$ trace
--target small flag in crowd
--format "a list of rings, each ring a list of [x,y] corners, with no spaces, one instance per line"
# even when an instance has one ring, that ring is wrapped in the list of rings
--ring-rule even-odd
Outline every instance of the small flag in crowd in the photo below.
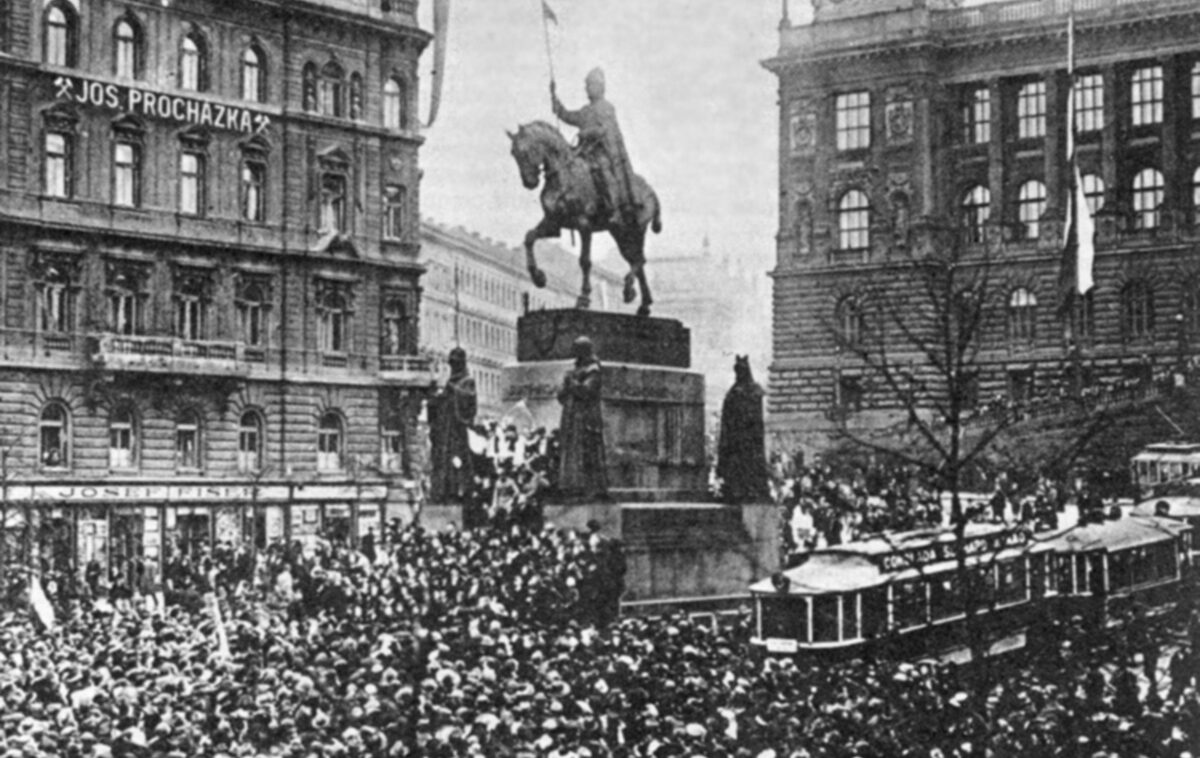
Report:
[[[37,618],[46,630],[52,630],[55,625],[55,616],[54,611],[44,591],[39,577],[35,575],[31,577],[29,595],[32,608]]]
[[[553,10],[545,0],[542,0],[542,7],[544,19],[549,22],[554,23],[556,26],[558,23],[558,18]]]

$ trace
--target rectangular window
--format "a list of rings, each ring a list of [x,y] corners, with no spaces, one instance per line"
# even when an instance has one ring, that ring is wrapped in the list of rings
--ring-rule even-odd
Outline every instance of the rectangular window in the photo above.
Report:
[[[262,163],[254,161],[247,161],[242,164],[241,177],[242,199],[242,215],[245,220],[262,223],[265,219],[265,198],[266,166]]]
[[[837,95],[835,104],[836,138],[837,149],[843,151],[869,148],[871,134],[870,103],[870,93],[865,91]]]
[[[50,197],[61,198],[71,197],[70,164],[71,137],[62,133],[50,132],[45,135],[45,174],[44,178],[45,194]]]
[[[178,468],[187,469],[199,469],[198,446],[198,427],[193,424],[181,422],[177,427],[176,438],[176,462]]]
[[[137,207],[140,203],[140,152],[137,145],[126,142],[117,142],[114,146],[114,160],[113,201],[115,205],[127,207]]]
[[[1163,121],[1163,75],[1161,66],[1150,66],[1135,70],[1131,78],[1131,117],[1133,126],[1145,126],[1159,124]]]
[[[182,214],[201,215],[203,208],[204,172],[205,164],[204,156],[196,153],[186,152],[180,155],[180,182],[179,209]]]
[[[177,295],[176,302],[176,317],[175,322],[176,336],[182,339],[195,341],[203,339],[204,331],[205,309],[204,304],[198,296],[192,295]]]
[[[1046,87],[1043,81],[1025,83],[1018,92],[1017,102],[1018,124],[1018,139],[1035,139],[1044,137],[1046,130]]]
[[[320,216],[320,230],[326,232],[338,232],[345,231],[346,225],[346,181],[344,177],[339,175],[325,175],[322,181]]]
[[[1078,77],[1073,91],[1075,118],[1075,131],[1080,134],[1100,131],[1103,127],[1104,92],[1103,87],[1103,76],[1099,74],[1089,74]]]
[[[1191,69],[1191,112],[1193,120],[1200,120],[1200,62],[1196,62]]]
[[[402,238],[405,227],[405,208],[407,196],[406,188],[398,186],[388,186],[385,191],[384,238],[396,240]]]
[[[863,392],[861,378],[857,376],[841,376],[838,383],[838,405],[841,410],[848,412],[861,411],[863,403]]]
[[[42,333],[59,334],[65,334],[71,331],[72,294],[67,285],[59,283],[46,283],[41,286],[40,293],[39,326]]]
[[[131,469],[135,467],[134,450],[134,437],[132,423],[125,421],[113,421],[110,426],[110,469]]]
[[[990,141],[991,112],[990,91],[987,86],[970,88],[962,106],[963,141],[968,144],[984,144]]]
[[[248,346],[262,346],[264,334],[264,314],[262,302],[246,301],[240,301],[238,305],[239,326],[242,342]]]
[[[126,335],[137,335],[142,333],[141,325],[142,319],[141,298],[135,293],[121,291],[110,294],[110,317],[114,333]]]
[[[387,426],[381,431],[382,438],[381,461],[383,470],[396,472],[402,470],[403,454],[403,436],[400,429],[396,426]]]

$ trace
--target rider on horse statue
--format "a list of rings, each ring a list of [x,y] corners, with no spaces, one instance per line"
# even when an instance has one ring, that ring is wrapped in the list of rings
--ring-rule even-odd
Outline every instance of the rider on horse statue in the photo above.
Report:
[[[608,227],[617,229],[624,223],[636,223],[638,209],[633,190],[632,171],[613,105],[605,99],[605,81],[603,71],[598,67],[586,75],[585,86],[590,103],[577,110],[567,110],[557,97],[555,83],[551,82],[552,105],[555,115],[564,122],[579,129],[579,154],[590,166],[600,195],[606,203],[605,216]]]

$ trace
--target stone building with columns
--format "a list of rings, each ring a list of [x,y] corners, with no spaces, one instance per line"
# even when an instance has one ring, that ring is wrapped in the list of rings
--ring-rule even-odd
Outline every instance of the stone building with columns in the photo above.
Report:
[[[405,511],[419,399],[433,380],[428,362],[418,358],[419,262],[417,62],[431,35],[417,27],[417,0],[200,0],[184,3],[99,0],[11,0],[0,5],[0,400],[5,552],[68,571],[95,561],[123,582],[139,570],[158,571],[164,559],[226,542],[312,539],[321,532],[353,540]]]
[[[962,7],[948,0],[814,0],[811,23],[792,23],[785,1],[778,54],[763,63],[779,83],[779,221],[773,304],[773,362],[770,374],[769,430],[789,448],[820,450],[841,419],[858,428],[884,427],[899,417],[894,395],[868,382],[854,351],[840,350],[861,326],[864,299],[881,286],[904,286],[896,277],[917,249],[935,238],[987,252],[992,292],[976,359],[976,395],[1018,404],[1061,389],[1069,372],[1086,386],[1141,379],[1183,360],[1200,340],[1200,77],[1199,6],[1185,0],[1014,0]],[[1068,181],[1068,11],[1075,6],[1074,130],[1083,189],[1097,223],[1095,289],[1066,310],[1058,284]]]

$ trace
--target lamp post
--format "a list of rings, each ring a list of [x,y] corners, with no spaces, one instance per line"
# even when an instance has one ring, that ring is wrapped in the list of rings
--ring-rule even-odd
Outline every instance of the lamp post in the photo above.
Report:
[[[1177,345],[1176,368],[1177,377],[1176,381],[1178,385],[1183,385],[1186,381],[1187,332],[1185,314],[1181,311],[1176,313],[1174,318],[1177,326]]]

